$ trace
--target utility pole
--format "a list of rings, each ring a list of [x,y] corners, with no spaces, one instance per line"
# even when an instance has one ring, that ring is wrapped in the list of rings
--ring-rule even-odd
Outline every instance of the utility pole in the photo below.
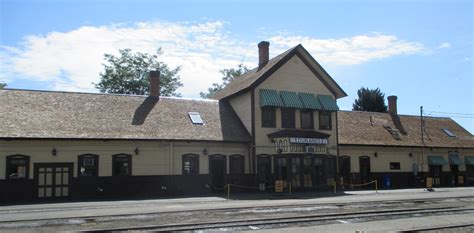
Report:
[[[423,106],[420,106],[420,125],[421,135],[422,149],[421,164],[421,172],[424,172],[424,149],[425,145],[424,140],[424,129],[423,112]]]

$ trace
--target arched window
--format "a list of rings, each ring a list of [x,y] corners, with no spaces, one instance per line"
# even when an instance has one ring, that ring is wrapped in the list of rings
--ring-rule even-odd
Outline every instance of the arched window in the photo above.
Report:
[[[11,155],[6,157],[6,179],[28,179],[29,175],[29,156],[16,154],[18,155]]]
[[[234,175],[235,174],[244,174],[245,172],[245,159],[243,155],[231,155],[229,159],[230,161],[230,174]]]
[[[112,175],[115,176],[131,176],[132,170],[132,156],[128,154],[116,154],[118,155],[113,155],[113,159],[112,170],[113,170]]]
[[[182,156],[182,174],[184,175],[188,175],[199,174],[199,155],[193,154],[186,154]]]
[[[78,156],[78,177],[97,177],[98,175],[98,170],[99,162],[98,155],[92,154],[84,154]]]

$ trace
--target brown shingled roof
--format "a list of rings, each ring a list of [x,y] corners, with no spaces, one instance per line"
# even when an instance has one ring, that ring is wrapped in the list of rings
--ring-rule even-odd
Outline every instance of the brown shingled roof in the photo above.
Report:
[[[338,116],[339,144],[344,145],[373,145],[396,146],[422,146],[420,123],[420,116],[415,116],[403,115],[393,116],[387,113],[364,112],[354,111],[339,111]],[[430,147],[474,148],[474,136],[450,118],[428,117],[424,117],[425,124],[424,139],[425,146]],[[457,137],[450,137],[441,129],[448,128]],[[389,131],[391,130],[396,135],[392,135]]]
[[[228,104],[213,100],[196,100],[180,98],[160,97],[159,101],[154,97],[123,95],[59,92],[16,90],[6,89],[0,91],[0,138],[43,138],[66,139],[150,139],[183,140],[226,141],[246,142],[250,140],[250,136]],[[189,118],[188,112],[199,112],[205,125],[193,125]]]
[[[224,88],[213,96],[213,99],[222,100],[246,91],[254,85],[257,84],[273,73],[295,55],[297,55],[309,66],[314,66],[318,68],[308,67],[315,72],[319,72],[318,78],[320,78],[323,83],[326,83],[328,88],[335,94],[336,98],[340,98],[348,95],[343,90],[309,53],[304,47],[300,44],[269,60],[267,64],[261,68],[255,68],[238,77],[233,80]]]

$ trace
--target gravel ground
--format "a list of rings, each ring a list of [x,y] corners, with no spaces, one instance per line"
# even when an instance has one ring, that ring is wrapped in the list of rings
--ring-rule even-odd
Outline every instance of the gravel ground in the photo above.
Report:
[[[228,221],[239,219],[250,219],[287,216],[286,217],[306,215],[384,210],[391,209],[444,207],[451,206],[473,206],[474,201],[474,188],[461,188],[457,189],[438,189],[434,192],[428,192],[421,189],[385,191],[377,193],[371,191],[347,192],[347,195],[315,198],[307,194],[284,199],[259,199],[258,194],[251,199],[244,195],[246,200],[228,200],[217,197],[150,200],[106,202],[85,202],[6,206],[0,207],[0,227],[0,231],[23,232],[27,231],[42,232],[83,230],[90,229],[133,226],[153,225],[157,224],[192,223],[221,220]],[[36,219],[37,218],[53,219],[49,221],[36,221],[13,223],[1,223],[10,220]],[[131,216],[107,217],[91,217],[94,216],[102,216],[112,214],[131,214]],[[64,220],[53,220],[58,217],[64,217],[69,218]],[[341,222],[338,226],[344,227],[345,223]],[[415,201],[408,201],[414,199],[424,199]],[[227,208],[243,208],[241,209],[225,209]],[[471,199],[465,196],[473,196]],[[445,198],[443,201],[437,198]],[[380,201],[374,203],[369,201]],[[307,229],[303,226],[301,230]]]

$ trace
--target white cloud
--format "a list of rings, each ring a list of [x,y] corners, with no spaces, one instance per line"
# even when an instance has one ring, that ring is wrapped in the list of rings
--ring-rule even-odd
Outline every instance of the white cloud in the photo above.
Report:
[[[373,35],[359,35],[348,38],[330,39],[321,39],[299,36],[276,36],[271,38],[277,45],[284,46],[293,46],[300,43],[317,59],[327,64],[336,65],[355,65],[375,60],[403,54],[412,54],[419,53],[425,50],[423,45],[419,43],[403,41],[392,35],[375,34]]]
[[[451,48],[451,44],[448,42],[444,42],[442,43],[437,47],[438,49]]]
[[[18,78],[39,81],[45,81],[51,83],[51,88],[57,90],[95,91],[91,83],[99,81],[99,74],[102,70],[103,57],[104,53],[116,54],[119,49],[129,48],[135,51],[154,53],[160,46],[164,52],[160,59],[173,68],[177,66],[182,66],[180,75],[184,85],[179,91],[185,96],[192,97],[197,97],[199,92],[205,90],[214,82],[220,82],[219,69],[234,67],[241,63],[251,67],[257,65],[257,41],[247,42],[233,38],[225,28],[227,24],[219,21],[192,24],[187,23],[142,22],[132,25],[116,25],[92,27],[87,25],[68,32],[52,32],[43,36],[34,35],[25,37],[19,47],[0,47],[0,80],[6,81]],[[286,36],[278,35],[270,36],[271,48],[271,55],[274,56],[300,43],[322,63],[332,65],[355,65],[375,60],[403,54],[410,54],[419,53],[425,48],[420,43],[404,41],[392,35],[371,34],[335,39],[320,39],[295,35]]]

